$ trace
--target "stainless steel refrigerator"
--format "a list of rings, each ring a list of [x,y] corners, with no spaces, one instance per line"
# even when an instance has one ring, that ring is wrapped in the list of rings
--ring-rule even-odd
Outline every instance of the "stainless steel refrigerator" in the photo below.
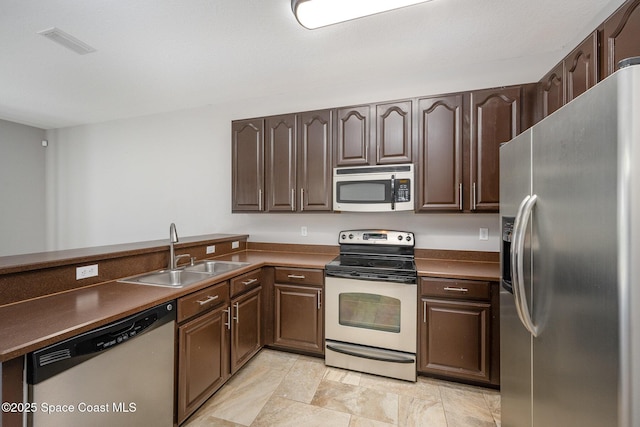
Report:
[[[500,186],[502,241],[501,255],[502,281],[500,300],[502,427],[571,427],[640,427],[640,65],[623,68],[500,148]]]

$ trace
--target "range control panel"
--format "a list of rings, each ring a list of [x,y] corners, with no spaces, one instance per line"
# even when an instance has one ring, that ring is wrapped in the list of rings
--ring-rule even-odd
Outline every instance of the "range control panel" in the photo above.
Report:
[[[412,232],[388,230],[346,230],[339,233],[339,244],[361,244],[382,245],[405,246],[414,246],[414,235]]]

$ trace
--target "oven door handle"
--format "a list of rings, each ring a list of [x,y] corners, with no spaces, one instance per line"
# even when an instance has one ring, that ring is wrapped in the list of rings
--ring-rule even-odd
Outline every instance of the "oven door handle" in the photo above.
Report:
[[[399,355],[388,355],[384,356],[375,354],[371,351],[363,352],[359,352],[354,350],[348,349],[344,347],[334,343],[335,344],[326,344],[326,348],[333,351],[344,354],[357,357],[380,361],[387,362],[409,364],[415,363],[415,359],[410,357],[406,357]]]

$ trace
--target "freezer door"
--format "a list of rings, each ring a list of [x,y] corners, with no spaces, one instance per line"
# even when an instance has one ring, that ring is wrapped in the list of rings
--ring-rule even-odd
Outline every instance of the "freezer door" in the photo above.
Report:
[[[616,94],[615,80],[608,79],[534,126],[532,148],[533,192],[537,197],[532,224],[535,239],[532,243],[533,253],[533,319],[538,328],[537,338],[533,339],[533,420],[536,427],[570,426],[589,427],[617,426],[618,378],[618,343],[616,187],[617,129]]]
[[[532,338],[520,321],[517,314],[513,294],[508,283],[503,283],[500,293],[501,387],[501,411],[502,425],[513,427],[530,427],[532,423],[532,415],[531,352]],[[501,225],[508,233],[508,225],[512,223],[521,202],[531,192],[531,130],[528,130],[500,148],[500,209]],[[510,243],[505,235],[501,250],[501,270],[505,280],[511,270],[508,266],[510,262]],[[531,283],[530,250],[524,253],[525,261],[525,283]],[[525,248],[530,247],[529,241],[530,233],[526,233]]]

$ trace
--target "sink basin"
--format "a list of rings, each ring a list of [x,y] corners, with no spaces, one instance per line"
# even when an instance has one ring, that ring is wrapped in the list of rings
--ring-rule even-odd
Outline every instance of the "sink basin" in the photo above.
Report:
[[[250,264],[245,262],[217,261],[202,261],[192,266],[183,267],[173,270],[162,270],[155,272],[142,274],[120,280],[118,282],[147,285],[180,288],[197,283],[210,278],[213,276],[232,271],[243,267]]]
[[[135,276],[120,280],[118,282],[158,286],[180,288],[200,282],[211,277],[211,275],[194,271],[187,271],[183,269],[178,269],[174,270],[163,270],[151,273],[146,273],[141,275]]]
[[[225,273],[249,265],[249,263],[243,262],[221,261],[213,261],[202,261],[192,266],[187,266],[184,270],[191,272],[205,273],[211,275],[215,275]]]

